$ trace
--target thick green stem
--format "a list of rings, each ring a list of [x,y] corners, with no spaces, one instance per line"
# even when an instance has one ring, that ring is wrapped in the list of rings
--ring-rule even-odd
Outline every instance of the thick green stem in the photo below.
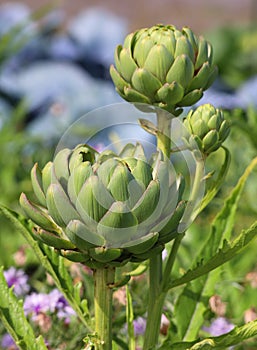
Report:
[[[143,350],[147,350],[155,348],[158,342],[160,327],[162,313],[165,296],[165,293],[162,293],[161,287],[162,283],[162,255],[161,253],[151,258],[150,257],[149,274],[149,290],[148,313],[147,321],[144,344]],[[157,112],[157,148],[162,151],[164,155],[170,158],[171,141],[170,137],[171,125],[171,116],[166,112],[161,110]]]
[[[162,285],[161,288],[162,292],[166,293],[168,291],[167,287],[169,283],[170,279],[170,275],[174,264],[177,253],[178,250],[181,242],[185,234],[186,233],[182,233],[178,235],[174,241],[171,251],[169,255],[166,263],[165,268],[163,275]]]
[[[95,284],[94,295],[95,319],[95,331],[99,340],[99,344],[95,344],[95,350],[112,350],[112,290],[111,286],[114,282],[115,273],[115,269],[111,267],[107,268],[99,268],[94,271],[94,280]]]
[[[164,303],[166,294],[165,293],[161,293],[157,298],[152,306],[151,314],[151,322],[147,323],[148,327],[146,329],[144,343],[143,350],[146,350],[155,349],[158,342],[160,331],[161,315],[162,317],[163,307]]]
[[[161,295],[160,291],[162,276],[162,254],[157,255],[150,258],[149,267],[149,289],[148,312],[147,322],[144,340],[144,345],[143,350],[147,350],[151,349],[156,345],[158,341],[161,319],[162,312],[164,300],[165,295]]]

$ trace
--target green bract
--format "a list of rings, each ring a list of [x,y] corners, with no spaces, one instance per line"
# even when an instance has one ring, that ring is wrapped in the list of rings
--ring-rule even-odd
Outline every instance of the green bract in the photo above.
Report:
[[[196,103],[202,96],[204,91],[211,85],[215,78],[217,71],[212,62],[212,46],[202,37],[197,38],[190,29],[185,27],[180,31],[173,26],[156,25],[150,28],[142,29],[128,35],[125,40],[124,45],[120,45],[116,48],[115,57],[115,67],[112,65],[110,69],[111,76],[118,92],[124,99],[130,102],[137,102],[155,105],[168,111],[175,115],[179,115],[183,109],[178,107],[190,106]]]
[[[187,116],[184,120],[184,124],[189,132],[188,142],[194,146],[196,142],[201,152],[207,155],[217,150],[226,139],[230,131],[229,124],[225,119],[222,110],[216,108],[210,104],[205,104],[200,106],[195,110],[190,111]]]
[[[161,152],[154,153],[148,161],[141,145],[127,144],[119,155],[109,151],[105,151],[99,154],[94,150],[85,145],[79,145],[73,150],[63,149],[56,156],[53,162],[47,163],[41,172],[36,163],[31,172],[32,185],[39,204],[35,204],[28,200],[25,194],[21,194],[20,201],[21,205],[26,214],[36,225],[34,232],[34,236],[45,243],[56,248],[63,255],[73,261],[80,261],[91,267],[106,265],[118,266],[128,261],[141,261],[162,250],[165,244],[176,236],[179,223],[185,208],[185,203],[181,200],[180,179],[176,174],[169,160],[164,158]]]

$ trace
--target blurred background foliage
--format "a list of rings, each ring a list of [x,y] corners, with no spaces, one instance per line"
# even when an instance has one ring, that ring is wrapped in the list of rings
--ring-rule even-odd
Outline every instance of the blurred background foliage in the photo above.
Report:
[[[219,75],[216,81],[198,104],[210,103],[225,110],[227,119],[231,122],[231,133],[225,144],[232,156],[230,169],[220,193],[191,227],[180,253],[180,268],[184,269],[201,246],[202,236],[207,234],[209,225],[216,212],[221,208],[224,198],[234,186],[248,164],[257,154],[257,16],[256,1],[163,1],[149,1],[143,8],[143,1],[129,3],[112,1],[105,2],[97,1],[81,1],[50,4],[42,1],[39,8],[39,3],[31,1],[0,3],[0,201],[7,206],[19,211],[18,200],[21,191],[30,192],[30,182],[29,173],[33,164],[37,161],[42,165],[52,158],[58,141],[70,124],[86,113],[96,108],[121,101],[115,91],[109,75],[109,66],[112,62],[115,45],[122,42],[128,31],[160,22],[173,24],[179,27],[186,25],[209,39],[214,47],[214,58],[219,68]],[[225,265],[221,284],[217,286],[217,292],[228,305],[228,316],[238,324],[243,321],[245,311],[250,308],[257,308],[256,292],[257,276],[256,242],[247,248],[247,253]],[[15,254],[26,245],[19,233],[0,216],[0,265],[9,266],[15,263]],[[249,226],[257,217],[257,169],[249,178],[238,213],[236,231]],[[207,163],[207,171],[220,166],[223,156],[221,152],[216,152]],[[135,287],[132,293],[139,304],[144,295]],[[35,263],[33,255],[28,252],[27,269]]]

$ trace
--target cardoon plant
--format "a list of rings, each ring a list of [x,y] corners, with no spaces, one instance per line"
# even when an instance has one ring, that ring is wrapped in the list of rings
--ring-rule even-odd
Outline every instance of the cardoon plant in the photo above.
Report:
[[[115,67],[111,65],[110,72],[118,93],[126,100],[132,102],[140,102],[157,106],[170,112],[170,115],[165,114],[160,110],[157,114],[157,124],[154,133],[157,140],[157,147],[169,158],[171,151],[171,119],[182,112],[182,107],[194,105],[202,96],[204,92],[212,83],[216,77],[217,69],[213,64],[212,46],[202,37],[198,38],[189,28],[185,27],[181,31],[173,26],[156,25],[150,28],[142,29],[127,36],[123,45],[117,47],[115,53]],[[149,312],[155,315],[154,319],[149,317],[146,332],[145,350],[157,342],[165,294],[161,290],[161,284],[163,283],[161,254],[156,254],[150,261],[150,283]],[[178,235],[174,244],[174,251],[178,248],[183,235]],[[167,266],[166,274],[170,274],[173,262],[171,258],[170,266]],[[146,122],[145,129],[150,130],[149,124]]]
[[[188,270],[178,277],[172,275],[178,251],[188,226],[213,198],[220,188],[229,166],[229,151],[222,145],[229,133],[229,126],[220,110],[208,104],[188,113],[179,129],[176,143],[172,136],[175,118],[181,114],[183,107],[194,105],[214,80],[217,71],[212,61],[212,46],[204,39],[196,36],[189,28],[177,29],[173,26],[158,25],[151,28],[139,30],[127,36],[123,45],[118,46],[115,53],[115,66],[111,66],[110,72],[118,93],[126,100],[135,104],[136,108],[144,113],[151,111],[155,113],[155,123],[146,118],[139,118],[138,122],[154,141],[155,150],[150,152],[138,139],[136,143],[127,143],[117,153],[109,148],[99,152],[87,144],[82,143],[73,147],[65,147],[58,151],[52,162],[47,163],[42,169],[36,163],[30,172],[34,198],[29,199],[23,192],[20,197],[20,204],[29,221],[5,208],[1,209],[24,234],[42,263],[66,297],[88,332],[85,337],[86,349],[103,350],[117,349],[118,343],[123,349],[135,350],[135,336],[132,298],[127,285],[127,304],[126,309],[128,338],[128,345],[117,336],[112,338],[112,298],[113,290],[128,283],[131,276],[142,273],[149,265],[149,291],[143,349],[208,349],[212,347],[227,347],[256,334],[256,324],[236,328],[227,336],[207,338],[199,341],[198,334],[200,329],[204,311],[197,303],[207,289],[212,292],[217,276],[210,277],[209,273],[236,255],[255,236],[257,224],[244,231],[233,241],[231,236],[237,203],[248,175],[257,162],[257,158],[252,162],[232,192],[211,227],[211,234],[202,244],[198,259],[194,259]],[[80,263],[92,269],[94,282],[94,317],[91,321],[86,302],[80,303],[78,288],[73,286],[65,268],[63,258]],[[164,303],[168,291],[184,283],[185,287],[174,306],[174,327],[162,345],[159,341],[160,325],[164,310]],[[204,174],[204,163],[211,153],[223,149],[225,156],[224,162],[213,180],[213,172]],[[20,344],[31,344],[32,338],[16,332],[13,320],[14,312],[7,315],[3,313],[5,323]],[[0,308],[4,310],[5,304],[11,299],[10,310],[14,311],[15,299],[0,275]],[[195,168],[193,173],[184,173],[179,154],[191,153]],[[137,264],[135,271],[126,272],[131,263]],[[41,338],[35,340],[42,350],[45,348]],[[167,256],[163,260],[163,249],[169,247]],[[205,188],[205,179],[212,179],[211,184]],[[26,310],[29,314],[30,300],[26,300]],[[17,302],[17,311],[21,315],[20,304]],[[189,318],[183,317],[184,313],[190,314]]]

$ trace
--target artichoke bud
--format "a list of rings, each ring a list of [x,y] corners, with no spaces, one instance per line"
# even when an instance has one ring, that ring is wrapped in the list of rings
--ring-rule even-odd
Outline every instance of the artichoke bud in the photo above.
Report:
[[[146,158],[143,146],[139,144],[127,144],[119,154],[107,150],[100,154],[85,145],[79,145],[74,150],[67,149],[61,150],[56,156],[54,160],[46,165],[41,172],[36,164],[31,171],[34,191],[38,200],[39,204],[31,203],[23,193],[20,198],[20,203],[26,215],[35,223],[34,238],[56,249],[62,255],[73,261],[79,261],[93,268],[101,266],[120,266],[130,261],[142,261],[162,250],[164,244],[175,237],[176,228],[182,215],[178,217],[177,209],[181,200],[182,193],[180,185],[181,180],[176,174],[168,159],[159,151]],[[171,220],[174,213],[175,219]],[[169,228],[173,231],[170,235]],[[167,228],[161,231],[164,226]]]
[[[207,155],[215,151],[220,147],[227,137],[230,131],[229,124],[225,119],[222,111],[209,104],[204,105],[200,106],[195,110],[191,110],[187,116],[184,120],[184,124],[190,134],[187,137],[188,143],[196,142],[199,148],[203,154]]]
[[[155,25],[154,27],[142,29],[128,35],[123,45],[117,46],[114,57],[115,65],[111,65],[110,69],[110,73],[117,91],[124,99],[130,102],[136,102],[154,105],[164,109],[176,115],[182,112],[181,107],[189,106],[194,104],[202,97],[203,93],[212,83],[215,79],[217,72],[216,68],[213,64],[213,59],[212,46],[202,37],[195,36],[191,29],[185,27],[181,31],[170,25]],[[179,89],[171,87],[179,85]]]

